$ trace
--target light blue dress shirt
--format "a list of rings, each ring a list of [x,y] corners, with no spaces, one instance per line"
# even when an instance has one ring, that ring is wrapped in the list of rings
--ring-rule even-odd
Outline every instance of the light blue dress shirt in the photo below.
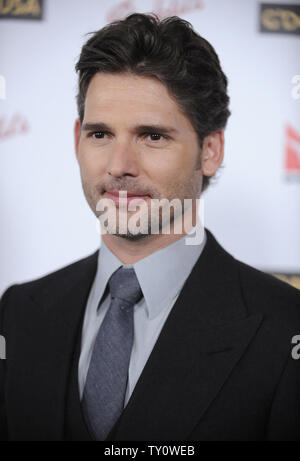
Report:
[[[88,299],[83,324],[81,350],[78,372],[80,399],[82,398],[85,382],[94,345],[98,331],[108,309],[111,301],[107,283],[114,272],[121,266],[134,268],[144,296],[134,307],[134,339],[128,373],[128,380],[124,404],[126,406],[142,371],[155,344],[165,322],[180,293],[185,282],[201,254],[206,242],[206,234],[204,231],[204,240],[198,245],[187,245],[184,237],[142,259],[133,265],[125,265],[112,253],[102,240],[98,258],[98,265],[96,275]],[[192,230],[189,235],[194,235]]]

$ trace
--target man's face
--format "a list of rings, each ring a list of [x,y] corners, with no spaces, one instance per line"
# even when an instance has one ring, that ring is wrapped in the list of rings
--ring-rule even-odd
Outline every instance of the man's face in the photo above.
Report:
[[[141,196],[146,200],[150,218],[150,199],[179,199],[182,203],[185,198],[194,199],[200,196],[202,181],[200,166],[200,148],[196,133],[188,118],[181,111],[178,105],[165,86],[155,79],[125,74],[110,74],[98,73],[91,80],[86,96],[84,118],[81,127],[77,120],[75,128],[76,151],[79,164],[84,193],[93,212],[99,217],[96,207],[101,198],[113,198],[111,193],[122,190]]]

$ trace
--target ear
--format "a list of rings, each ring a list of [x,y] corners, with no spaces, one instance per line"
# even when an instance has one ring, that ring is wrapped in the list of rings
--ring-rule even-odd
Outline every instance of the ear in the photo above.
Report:
[[[223,160],[224,154],[224,130],[220,130],[205,137],[203,141],[202,152],[202,174],[206,176],[212,176],[216,173],[220,166]]]
[[[81,132],[81,124],[79,119],[76,119],[74,127],[74,135],[75,151],[77,159],[78,161],[79,145],[80,138]]]

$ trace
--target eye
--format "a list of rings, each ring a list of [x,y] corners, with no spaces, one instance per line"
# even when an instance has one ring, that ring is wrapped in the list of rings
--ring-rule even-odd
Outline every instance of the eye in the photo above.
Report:
[[[156,141],[161,139],[162,135],[161,135],[157,133],[152,133],[148,136],[150,136],[151,140]]]
[[[159,141],[163,139],[166,140],[167,138],[168,137],[159,133],[145,133],[145,135],[147,138],[148,136],[151,141]]]
[[[103,139],[105,134],[107,134],[106,132],[98,131],[97,132],[93,132],[89,133],[89,137],[91,137],[95,139]]]

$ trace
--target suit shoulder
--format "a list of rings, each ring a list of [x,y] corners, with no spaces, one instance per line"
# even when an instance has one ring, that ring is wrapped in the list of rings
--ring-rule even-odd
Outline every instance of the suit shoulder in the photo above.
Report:
[[[68,264],[52,272],[46,274],[42,276],[26,282],[14,284],[8,287],[2,295],[2,300],[9,296],[9,294],[14,291],[22,292],[24,294],[30,294],[31,292],[35,292],[46,287],[51,290],[51,287],[56,288],[58,284],[67,284],[74,276],[96,264],[99,249],[95,251],[95,252],[85,257]]]
[[[296,316],[296,318],[300,319],[300,291],[294,287],[270,274],[266,273],[247,264],[239,260],[235,260],[238,264],[241,283],[245,300],[248,305],[255,306],[263,308],[266,313],[278,314],[281,317],[285,317]]]
[[[225,267],[227,272],[238,273],[240,283],[246,300],[253,299],[257,300],[259,298],[265,301],[272,301],[280,303],[287,301],[292,304],[297,305],[300,311],[300,291],[294,287],[272,275],[255,268],[236,258],[222,246],[218,242],[210,231],[206,229],[208,237],[208,242],[207,249],[210,255],[218,256],[218,262],[216,266],[221,266]]]

